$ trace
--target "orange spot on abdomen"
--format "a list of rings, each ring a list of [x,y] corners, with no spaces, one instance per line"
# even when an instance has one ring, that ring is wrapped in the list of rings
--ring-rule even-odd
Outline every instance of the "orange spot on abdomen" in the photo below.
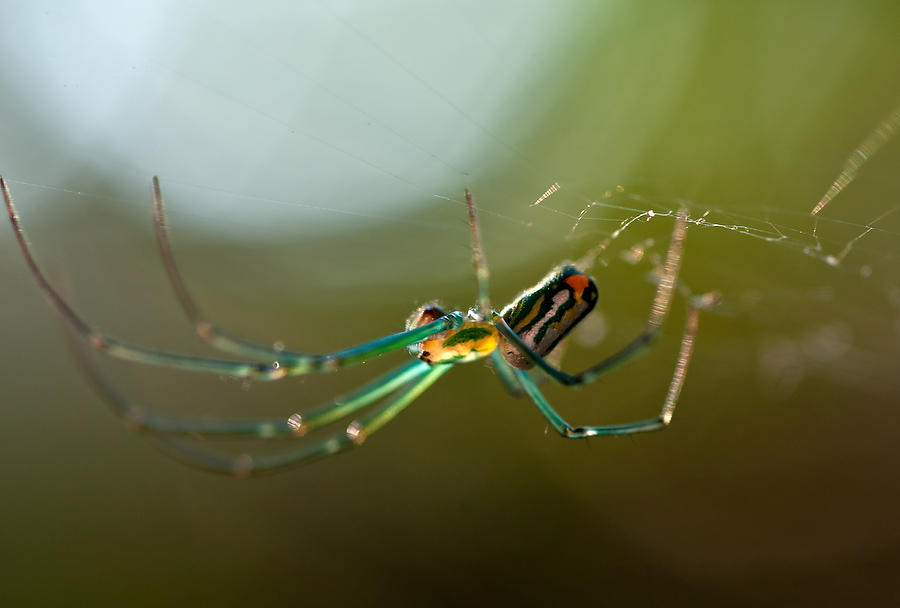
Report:
[[[587,275],[581,274],[573,274],[565,279],[565,282],[576,291],[576,293],[580,295],[588,285],[590,280]]]

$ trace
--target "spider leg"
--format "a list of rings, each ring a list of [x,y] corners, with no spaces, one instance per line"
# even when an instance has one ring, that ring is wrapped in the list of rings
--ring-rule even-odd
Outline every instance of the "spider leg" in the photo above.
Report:
[[[645,351],[656,339],[668,313],[677,282],[687,227],[687,216],[685,210],[680,210],[675,225],[656,291],[651,306],[646,327],[637,337],[624,347],[599,363],[576,374],[567,374],[533,351],[509,326],[499,313],[492,312],[493,323],[500,333],[519,349],[527,358],[552,378],[564,385],[574,385],[591,382],[604,373],[624,363]],[[710,307],[718,301],[711,295],[702,307]]]
[[[369,384],[303,414],[293,414],[288,418],[212,420],[162,415],[135,404],[120,393],[89,359],[86,351],[71,338],[68,342],[81,370],[98,393],[106,399],[115,412],[137,430],[147,433],[164,453],[186,464],[209,471],[245,477],[276,470],[327,456],[361,444],[365,439],[396,416],[452,366],[448,364],[433,367],[424,362],[417,360],[394,369]],[[345,417],[393,393],[397,396],[368,416],[352,421],[343,432],[300,448],[277,454],[228,456],[203,447],[198,440],[205,438],[238,438],[261,439],[284,438],[297,439],[309,432]]]
[[[516,376],[513,372],[513,368],[508,364],[500,353],[496,348],[490,355],[491,367],[502,382],[509,393],[515,397],[519,397],[523,395],[523,390]]]
[[[281,360],[285,358],[302,359],[316,356],[260,344],[232,335],[211,322],[200,309],[191,295],[176,262],[171,243],[166,213],[158,176],[152,177],[151,192],[155,234],[162,262],[177,298],[183,310],[193,324],[195,334],[210,345],[223,351],[242,356],[272,360]]]
[[[469,222],[473,265],[475,270],[478,288],[478,312],[483,321],[490,317],[491,309],[489,295],[489,269],[485,255],[474,201],[470,191],[466,188],[465,196]]]
[[[331,402],[314,407],[301,413],[295,413],[288,417],[217,420],[162,414],[142,405],[135,403],[121,393],[100,371],[90,359],[87,352],[71,338],[67,340],[80,370],[98,393],[104,396],[114,411],[136,430],[150,434],[187,435],[194,437],[227,438],[296,438],[347,416],[387,396],[424,375],[429,369],[429,365],[417,359],[396,368],[356,390],[336,398]]]
[[[549,403],[527,372],[517,369],[513,370],[522,387],[556,431],[565,438],[584,438],[593,436],[631,434],[665,429],[670,423],[685,380],[687,370],[692,354],[697,332],[699,312],[704,306],[706,296],[700,296],[696,302],[692,302],[689,308],[684,332],[675,368],[659,415],[650,419],[624,424],[573,427],[561,417]]]
[[[506,362],[499,350],[494,350],[490,355],[490,366],[504,385],[510,395],[514,397],[520,397],[525,394],[514,372],[514,368]],[[564,340],[545,358],[552,364],[558,366],[563,354],[565,345],[568,340]],[[536,384],[540,384],[547,376],[543,376],[535,379]]]
[[[45,296],[67,324],[89,346],[112,357],[128,361],[183,370],[203,372],[267,381],[276,380],[288,376],[331,371],[419,342],[432,335],[448,329],[458,328],[463,320],[461,313],[454,312],[423,326],[328,354],[281,353],[276,361],[265,363],[225,360],[166,352],[130,343],[94,330],[72,308],[47,280],[30,251],[6,182],[0,176],[0,184],[11,224],[26,263]]]
[[[451,368],[452,364],[440,364],[429,368],[423,375],[382,406],[365,416],[351,422],[344,431],[333,434],[310,445],[275,454],[270,454],[229,456],[209,450],[196,442],[169,436],[161,436],[157,438],[160,446],[168,455],[188,465],[211,472],[240,477],[247,477],[276,472],[285,468],[306,463],[348,450],[362,444],[367,437],[389,422],[416,399],[440,377]]]

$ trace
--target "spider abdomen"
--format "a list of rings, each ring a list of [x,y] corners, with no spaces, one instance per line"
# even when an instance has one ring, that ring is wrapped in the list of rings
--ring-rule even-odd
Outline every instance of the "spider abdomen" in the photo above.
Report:
[[[573,266],[567,264],[555,268],[533,287],[523,292],[510,304],[501,311],[504,320],[533,351],[542,357],[548,354],[595,306],[598,296],[598,291],[592,279]],[[529,369],[534,364],[511,343],[501,336],[501,352],[507,362],[517,369]]]

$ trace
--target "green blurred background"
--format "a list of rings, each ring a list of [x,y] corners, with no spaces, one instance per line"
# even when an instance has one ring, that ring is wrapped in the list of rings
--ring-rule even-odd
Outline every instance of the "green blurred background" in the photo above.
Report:
[[[458,604],[466,603],[561,604],[885,605],[900,599],[895,580],[900,565],[899,474],[900,212],[900,141],[887,144],[815,222],[808,214],[853,149],[900,104],[900,8],[897,3],[458,2],[302,3],[10,3],[4,12],[0,82],[0,169],[10,184],[40,262],[83,315],[111,334],[173,350],[204,353],[177,307],[154,248],[148,187],[151,174],[161,176],[179,261],[197,299],[216,321],[242,335],[307,351],[328,351],[396,331],[413,308],[433,298],[462,309],[475,299],[462,192],[468,186],[478,198],[495,303],[505,303],[562,259],[579,257],[638,211],[686,206],[708,226],[690,229],[681,278],[695,291],[721,290],[725,303],[702,318],[697,347],[673,427],[665,433],[579,443],[555,437],[532,404],[508,396],[490,370],[477,363],[453,371],[360,450],[273,477],[238,482],[183,467],[125,428],[83,380],[8,231],[1,231],[3,398],[0,596],[19,604]],[[406,358],[400,353],[333,375],[257,385],[103,361],[103,367],[131,397],[164,410],[202,415],[285,415],[353,387]],[[634,224],[613,242],[593,272],[601,291],[593,347],[585,336],[567,352],[566,368],[577,369],[622,346],[642,328],[652,295],[651,260],[665,251],[671,219]],[[574,423],[628,421],[657,412],[677,354],[684,304],[678,300],[659,346],[637,362],[580,391],[546,385],[548,398]],[[650,238],[648,257],[628,264],[624,254]],[[563,188],[536,208],[529,205],[556,181]],[[573,232],[576,217],[593,200],[626,207],[592,206]],[[853,244],[837,268],[821,261]]]

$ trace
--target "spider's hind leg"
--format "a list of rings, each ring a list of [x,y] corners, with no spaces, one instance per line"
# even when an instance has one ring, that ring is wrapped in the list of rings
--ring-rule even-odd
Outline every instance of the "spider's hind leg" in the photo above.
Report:
[[[630,423],[594,426],[572,426],[562,418],[550,404],[527,373],[520,370],[514,370],[517,380],[553,428],[565,438],[584,438],[593,436],[631,434],[665,429],[670,423],[686,377],[687,370],[693,351],[698,328],[699,312],[716,306],[721,299],[717,291],[702,295],[690,299],[685,327],[674,371],[659,415],[653,418]]]
[[[566,373],[546,360],[526,344],[507,323],[503,317],[496,313],[492,314],[493,323],[500,333],[526,358],[559,383],[569,386],[591,382],[601,375],[643,353],[657,338],[670,309],[678,278],[687,230],[688,217],[686,210],[682,209],[678,213],[670,242],[651,305],[645,329],[635,338],[619,350],[598,363],[576,374]]]

